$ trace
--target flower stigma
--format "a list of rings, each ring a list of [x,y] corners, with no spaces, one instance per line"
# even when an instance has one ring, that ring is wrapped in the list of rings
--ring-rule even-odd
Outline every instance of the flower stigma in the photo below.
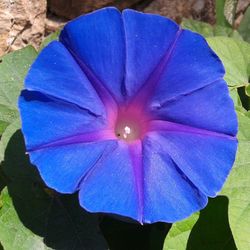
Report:
[[[132,132],[130,127],[126,126],[124,129],[123,137],[126,139]]]

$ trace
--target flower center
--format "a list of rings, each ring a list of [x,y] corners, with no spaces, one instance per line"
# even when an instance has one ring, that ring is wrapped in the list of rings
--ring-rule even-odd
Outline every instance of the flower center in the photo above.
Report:
[[[140,128],[137,124],[132,121],[120,121],[122,122],[118,122],[117,125],[115,129],[115,133],[117,137],[117,138],[122,139],[127,141],[131,141],[135,140],[140,139],[141,135],[142,132]]]
[[[147,123],[144,115],[138,112],[138,111],[134,109],[131,109],[127,110],[123,110],[118,113],[118,116],[116,121],[115,130],[115,134],[118,139],[120,139],[124,140],[128,142],[133,142],[131,141],[142,139],[144,136],[146,132],[147,128]]]

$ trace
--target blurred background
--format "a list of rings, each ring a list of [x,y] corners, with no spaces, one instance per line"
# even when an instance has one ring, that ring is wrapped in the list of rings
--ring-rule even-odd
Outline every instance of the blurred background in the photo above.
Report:
[[[16,50],[31,44],[35,47],[38,48],[42,40],[51,33],[59,29],[69,20],[74,18],[82,14],[90,12],[96,9],[108,6],[115,6],[120,9],[131,8],[141,11],[160,14],[171,18],[180,23],[183,18],[189,18],[214,24],[215,20],[215,0],[0,0],[0,56],[14,50]],[[239,0],[237,7],[236,14],[235,29],[239,24],[245,11],[250,4],[250,0]]]

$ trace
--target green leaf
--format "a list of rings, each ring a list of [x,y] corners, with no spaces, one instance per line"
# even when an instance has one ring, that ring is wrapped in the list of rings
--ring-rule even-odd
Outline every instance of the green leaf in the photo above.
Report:
[[[225,4],[226,0],[216,0],[215,4],[216,14],[216,24],[219,25],[223,26],[230,27],[230,25],[227,20],[224,14],[224,12]]]
[[[17,100],[23,85],[24,78],[31,64],[34,60],[36,58],[37,54],[36,50],[33,47],[29,46],[25,48],[11,53],[6,55],[1,58],[0,69],[0,104],[10,109],[16,109]]]
[[[3,121],[0,121],[0,136],[1,138],[1,134],[4,132],[8,125],[8,123]],[[0,161],[1,163],[1,159]]]
[[[238,112],[239,128],[238,138],[239,140],[239,145],[235,164],[223,189],[222,194],[227,196],[229,199],[229,220],[231,228],[238,250],[243,250],[250,249],[250,238],[249,240],[250,231],[249,227],[250,223],[250,162],[249,158],[250,152],[250,112]]]
[[[23,138],[19,129],[10,139],[5,152],[5,158],[2,164],[2,169],[7,179],[7,189],[3,191],[4,197],[2,207],[0,211],[0,240],[5,250],[11,250],[16,249],[20,250],[41,249],[88,249],[107,250],[107,245],[98,227],[98,219],[97,215],[88,213],[80,207],[77,195],[61,195],[46,187],[40,178],[35,167],[30,164],[28,156],[25,152],[25,148]]]
[[[18,97],[23,86],[24,79],[31,64],[37,56],[37,53],[33,47],[29,46],[25,48],[8,54],[4,56],[0,59],[0,134],[2,137],[0,143],[0,163],[3,159],[5,146],[8,144],[8,140],[18,127],[15,125],[20,124],[15,121],[18,119],[19,115],[17,107],[17,103]]]
[[[247,85],[245,89],[246,95],[250,97],[250,84],[248,86]]]
[[[0,162],[4,160],[5,150],[7,146],[9,141],[12,136],[21,126],[19,118],[16,118],[14,121],[7,126],[1,137],[0,144]]]
[[[233,26],[238,0],[216,0],[216,24],[229,27],[232,26]]]
[[[232,37],[236,39],[242,40],[242,38],[238,32],[229,27],[222,26],[218,25],[213,26],[207,23],[195,20],[189,19],[184,19],[181,24],[183,28],[199,33],[205,37],[222,36]]]
[[[249,6],[246,11],[242,20],[238,29],[239,32],[244,39],[245,40],[248,42],[250,42],[250,6]]]
[[[183,19],[181,26],[185,29],[191,30],[191,31],[199,33],[204,36],[207,37],[214,36],[214,33],[213,26],[207,23],[190,19]]]
[[[238,93],[237,88],[231,88],[229,89],[230,91],[230,96],[233,100],[234,101],[234,105],[237,107],[242,107],[242,103]]]
[[[46,37],[45,38],[41,44],[39,51],[40,50],[41,50],[46,47],[49,43],[55,40],[59,40],[58,39],[60,32],[60,30],[57,31],[53,33],[52,33]]]
[[[225,80],[226,80],[229,86],[234,87],[248,86],[248,66],[250,62],[250,44],[246,43],[246,42],[226,37],[211,37],[206,39],[207,40],[212,49],[215,51],[222,61],[226,70]]]
[[[0,104],[0,135],[2,135],[9,125],[16,120],[19,115],[17,109],[8,108],[7,106],[3,105]],[[1,160],[1,155],[0,158],[0,163],[2,159]],[[1,149],[0,150],[0,156],[1,154]],[[0,143],[1,144],[1,140]],[[0,147],[1,148],[1,146]]]
[[[165,240],[164,247],[163,249],[166,250],[186,250],[187,242],[192,229],[199,217],[199,213],[195,213],[188,218],[182,221],[175,223],[170,230]]]
[[[231,28],[226,27],[218,25],[215,25],[214,28],[214,36],[223,36],[230,37],[236,39],[243,40],[243,39],[238,31]]]
[[[0,119],[1,123],[3,121],[7,123],[11,123],[15,120],[18,115],[18,113],[16,109],[12,109],[8,108],[5,106],[0,104]]]
[[[11,124],[18,116],[18,111],[15,109],[11,109],[5,106],[0,104],[0,136],[3,133],[10,123]]]
[[[0,209],[0,240],[5,250],[12,250],[17,249],[21,250],[36,249],[49,249],[44,245],[43,240],[40,236],[34,234],[22,224],[15,210],[11,197],[9,195],[6,187],[1,194],[1,199],[2,205]]]

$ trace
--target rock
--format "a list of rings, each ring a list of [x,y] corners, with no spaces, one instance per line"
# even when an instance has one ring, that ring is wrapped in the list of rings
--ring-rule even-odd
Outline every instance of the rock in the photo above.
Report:
[[[52,13],[48,13],[45,22],[45,36],[49,35],[49,34],[54,32],[63,28],[63,27],[67,22],[68,20],[64,18],[59,17],[51,14]]]
[[[115,6],[121,9],[127,8],[132,6],[137,3],[141,1],[139,0],[117,0],[101,0],[103,1],[97,0],[48,0],[48,7],[50,11],[58,16],[63,17],[68,19],[72,19],[82,14],[87,13],[100,8],[108,6]]]
[[[29,0],[0,0],[0,56],[10,51],[22,48],[28,44],[32,44],[33,46],[38,47],[43,37],[45,28],[46,8],[46,0],[35,0],[37,1]]]
[[[144,9],[144,12],[159,14],[166,16],[173,19],[177,22],[180,23],[182,20],[182,18],[190,18],[208,22],[212,24],[215,22],[215,5],[214,0],[177,0],[175,1],[171,0],[155,0]]]
[[[241,12],[245,12],[245,10],[246,10],[249,5],[250,7],[250,0],[239,0],[237,5],[236,12],[237,13]]]

